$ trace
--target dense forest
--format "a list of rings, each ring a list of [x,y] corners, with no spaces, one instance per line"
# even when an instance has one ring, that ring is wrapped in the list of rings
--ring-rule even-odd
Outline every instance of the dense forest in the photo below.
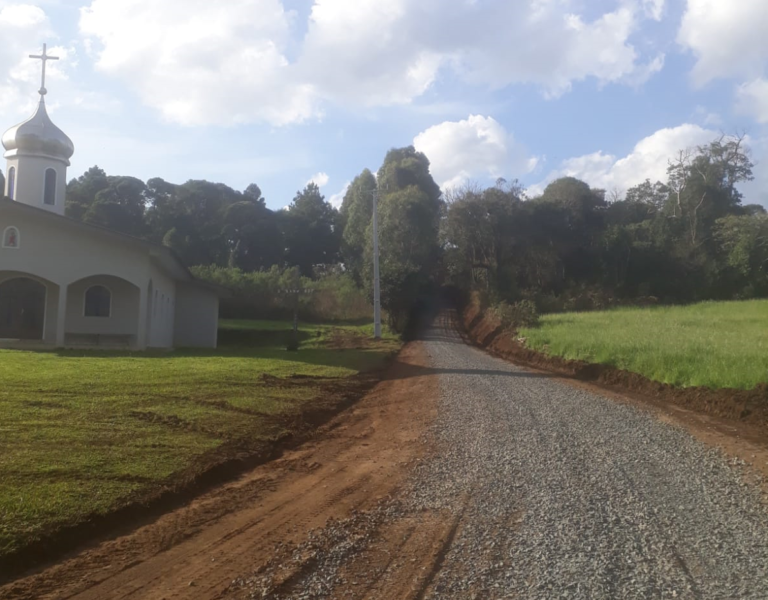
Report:
[[[172,248],[197,275],[232,288],[236,296],[223,307],[232,316],[268,316],[286,308],[277,291],[299,277],[311,279],[326,296],[305,301],[346,319],[364,314],[372,291],[372,204],[375,192],[379,197],[383,304],[395,329],[404,328],[410,310],[419,298],[443,285],[484,294],[489,303],[536,312],[589,309],[642,302],[683,303],[699,300],[768,297],[768,215],[763,207],[742,197],[738,184],[752,179],[752,163],[741,138],[724,136],[705,146],[681,151],[670,159],[666,182],[642,181],[622,195],[594,188],[570,176],[552,182],[540,196],[530,197],[516,181],[500,180],[487,190],[473,183],[442,193],[430,174],[428,158],[411,147],[390,150],[377,174],[365,169],[352,183],[339,210],[330,205],[313,182],[297,193],[287,210],[271,211],[256,183],[241,193],[221,183],[193,180],[177,186],[158,178],[145,182],[129,176],[110,176],[96,166],[68,184],[66,214],[72,218],[142,237]]]

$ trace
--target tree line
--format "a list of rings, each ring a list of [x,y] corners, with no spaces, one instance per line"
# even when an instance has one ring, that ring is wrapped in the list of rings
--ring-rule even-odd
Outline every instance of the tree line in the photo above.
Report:
[[[588,309],[639,301],[680,303],[711,299],[751,298],[768,296],[768,216],[761,205],[744,203],[738,184],[751,180],[753,164],[743,146],[743,138],[724,136],[707,145],[682,151],[670,159],[666,182],[645,181],[628,190],[624,198],[613,197],[570,176],[552,182],[539,197],[527,198],[521,186],[500,181],[495,187],[483,189],[470,185],[447,195],[442,244],[446,279],[465,290],[481,290],[488,293],[492,302],[531,300],[539,310],[548,311]]]
[[[640,301],[675,303],[707,299],[748,298],[768,295],[768,215],[760,205],[745,203],[738,185],[752,179],[753,165],[740,137],[722,137],[707,145],[682,151],[670,159],[666,182],[642,182],[620,197],[570,177],[555,180],[539,195],[529,197],[521,184],[500,180],[488,189],[471,183],[443,194],[431,176],[428,158],[411,147],[389,150],[377,174],[365,168],[351,183],[339,211],[330,204],[313,182],[297,193],[286,210],[270,211],[256,183],[239,192],[223,184],[194,179],[178,186],[155,177],[145,183],[133,177],[110,176],[96,166],[68,183],[66,213],[69,217],[141,237],[172,248],[199,275],[237,289],[239,295],[230,308],[236,312],[263,305],[263,296],[285,278],[286,271],[344,290],[343,301],[328,301],[345,315],[372,297],[372,211],[374,195],[379,198],[382,301],[394,329],[404,329],[411,308],[424,296],[446,284],[464,292],[482,292],[492,304],[526,303],[536,311],[579,310]]]

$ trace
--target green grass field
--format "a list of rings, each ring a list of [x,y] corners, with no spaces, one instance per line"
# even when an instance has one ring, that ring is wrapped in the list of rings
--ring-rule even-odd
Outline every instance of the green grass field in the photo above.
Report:
[[[548,315],[544,317],[539,328],[521,330],[520,335],[527,339],[527,346],[551,355],[609,365],[643,375],[653,380],[684,387],[695,386],[722,388],[751,389],[761,383],[768,382],[768,301],[706,303],[683,307],[628,308],[601,312]]]
[[[286,352],[289,323],[222,323],[222,347],[217,351],[183,351],[167,354],[0,351],[0,559],[63,525],[78,523],[93,514],[104,514],[132,500],[139,499],[167,484],[171,478],[226,445],[246,449],[280,437],[285,431],[286,416],[295,415],[319,395],[319,385],[341,383],[353,375],[380,367],[400,345],[392,335],[377,343],[366,339],[368,327],[301,326],[301,352]],[[275,379],[296,375],[327,378],[319,384],[311,380],[288,386],[275,385]]]

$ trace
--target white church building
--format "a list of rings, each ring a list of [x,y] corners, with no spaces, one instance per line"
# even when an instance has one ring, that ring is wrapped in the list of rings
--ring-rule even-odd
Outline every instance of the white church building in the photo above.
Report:
[[[74,153],[74,144],[51,120],[46,110],[45,65],[49,57],[44,46],[43,55],[32,57],[43,61],[43,79],[37,111],[30,119],[10,129],[1,137],[7,163],[4,199],[0,193],[0,347],[12,347],[167,349],[178,347],[216,348],[220,290],[195,279],[170,249],[127,235],[64,217],[67,168]]]

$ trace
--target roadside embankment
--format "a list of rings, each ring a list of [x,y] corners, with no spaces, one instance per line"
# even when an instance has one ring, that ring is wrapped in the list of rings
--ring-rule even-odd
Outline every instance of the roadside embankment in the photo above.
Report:
[[[638,373],[604,364],[598,364],[581,360],[571,360],[529,348],[512,332],[503,328],[500,323],[486,312],[476,299],[467,305],[460,316],[465,334],[471,342],[497,356],[527,366],[554,372],[563,376],[649,397],[703,413],[768,429],[768,384],[761,384],[750,390],[743,390],[723,388],[717,389],[699,386],[682,387],[659,382]]]

